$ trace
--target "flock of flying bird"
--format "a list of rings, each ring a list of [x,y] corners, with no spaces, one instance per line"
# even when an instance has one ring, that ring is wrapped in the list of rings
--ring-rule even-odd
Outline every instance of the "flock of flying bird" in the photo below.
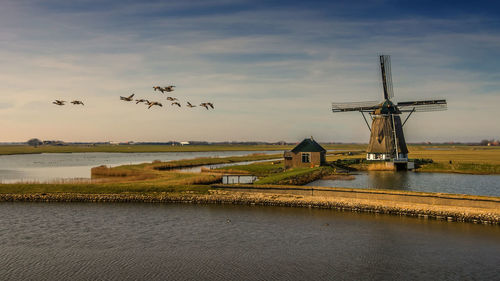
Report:
[[[136,104],[143,103],[147,104],[149,109],[154,106],[158,106],[163,107],[162,103],[155,101],[150,101],[146,99],[135,99]],[[164,87],[157,86],[153,86],[154,91],[160,91],[162,94],[166,92],[173,92],[175,86],[172,85]],[[181,107],[181,104],[179,103],[177,98],[168,96],[167,99],[168,101],[172,102],[171,105]],[[203,102],[198,106],[205,107],[208,111],[210,108],[214,109],[213,103],[209,102]],[[120,96],[120,100],[128,102],[133,101],[135,93],[127,97]],[[61,106],[65,105],[66,101],[62,100],[56,100],[51,103]],[[74,105],[84,105],[83,101],[75,100],[70,102]],[[188,101],[186,106],[190,108],[196,107],[197,106],[192,104]]]
[[[52,103],[60,106],[65,105],[66,101],[62,100],[56,100],[53,102]],[[74,100],[69,103],[72,103],[74,105],[83,105],[85,104],[81,101],[78,100]]]

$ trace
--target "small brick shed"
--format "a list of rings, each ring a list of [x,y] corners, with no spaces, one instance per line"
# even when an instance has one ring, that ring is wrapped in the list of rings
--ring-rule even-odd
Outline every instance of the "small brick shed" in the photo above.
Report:
[[[300,143],[296,147],[290,151],[284,151],[284,164],[286,169],[296,167],[315,167],[320,166],[326,163],[326,150],[312,138],[305,139]]]

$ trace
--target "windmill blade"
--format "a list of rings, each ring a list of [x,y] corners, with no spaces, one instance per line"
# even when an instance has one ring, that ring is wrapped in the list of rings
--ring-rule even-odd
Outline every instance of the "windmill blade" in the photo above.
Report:
[[[384,99],[390,99],[394,97],[394,95],[392,81],[391,64],[389,55],[381,55],[380,58],[381,71],[384,94]]]
[[[336,103],[332,103],[332,112],[340,112],[359,111],[371,111],[376,109],[380,107],[381,102],[379,101],[367,101],[363,102],[352,102]]]
[[[447,110],[447,103],[445,99],[438,99],[434,100],[427,100],[413,101],[399,102],[397,103],[397,107],[403,112],[410,112],[412,111],[419,112],[442,111]]]

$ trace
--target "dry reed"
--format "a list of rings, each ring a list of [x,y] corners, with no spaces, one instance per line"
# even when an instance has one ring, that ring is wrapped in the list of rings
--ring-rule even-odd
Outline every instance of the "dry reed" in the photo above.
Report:
[[[320,179],[325,180],[354,180],[356,176],[344,174],[333,174],[331,175],[327,175]]]

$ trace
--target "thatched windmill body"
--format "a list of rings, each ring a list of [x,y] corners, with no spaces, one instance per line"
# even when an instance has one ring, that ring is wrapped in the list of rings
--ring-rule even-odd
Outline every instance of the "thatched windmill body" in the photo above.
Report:
[[[371,134],[366,157],[367,160],[390,160],[404,163],[408,161],[408,151],[404,136],[403,129],[406,122],[414,112],[423,112],[447,110],[447,103],[445,99],[427,100],[399,102],[396,104],[391,101],[394,96],[392,84],[391,68],[390,63],[390,56],[386,55],[380,55],[380,63],[384,96],[384,101],[355,102],[339,103],[332,103],[332,110],[334,113],[339,112],[346,112],[357,111],[361,113]],[[372,125],[370,126],[366,118],[365,113],[367,113],[372,120]],[[400,114],[408,113],[403,123]]]

